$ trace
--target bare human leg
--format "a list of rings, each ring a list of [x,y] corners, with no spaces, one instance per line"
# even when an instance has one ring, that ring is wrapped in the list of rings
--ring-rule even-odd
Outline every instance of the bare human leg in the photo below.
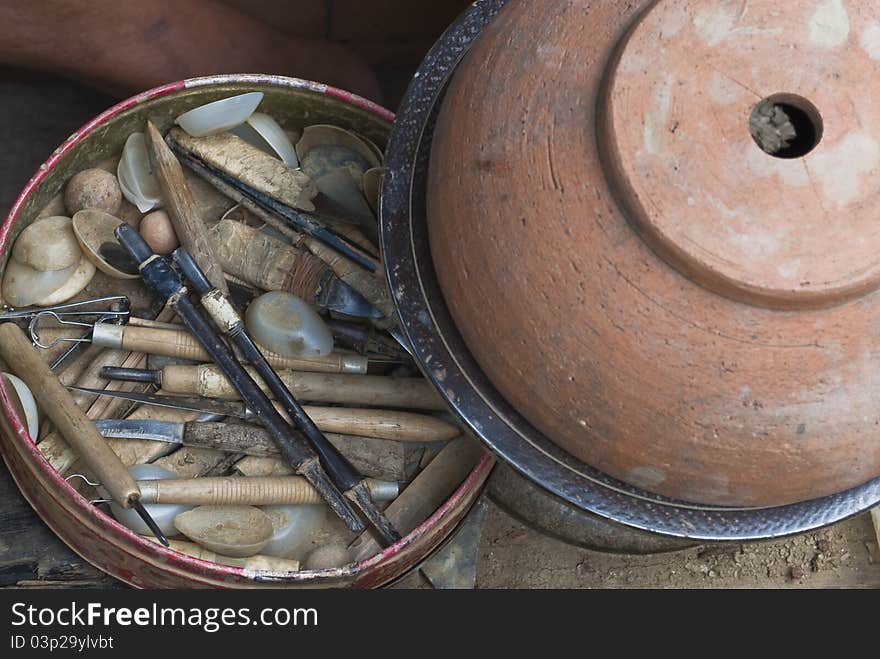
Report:
[[[0,63],[63,75],[115,94],[127,94],[192,76],[221,73],[274,73],[310,79],[340,87],[374,100],[381,100],[378,84],[370,67],[344,47],[325,41],[289,37],[280,31],[215,0],[42,0],[35,2],[0,0]],[[289,11],[296,11],[296,0],[288,0]]]

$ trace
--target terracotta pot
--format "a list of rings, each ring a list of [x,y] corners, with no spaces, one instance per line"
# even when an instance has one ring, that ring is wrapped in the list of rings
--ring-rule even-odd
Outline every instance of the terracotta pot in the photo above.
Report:
[[[510,0],[467,53],[446,93],[434,133],[427,198],[431,251],[445,301],[471,353],[491,382],[520,414],[572,456],[619,480],[652,493],[701,504],[732,506],[778,506],[838,493],[880,476],[880,419],[877,402],[880,261],[875,211],[880,193],[880,111],[876,48],[880,7],[872,3],[663,0],[627,3],[578,0]],[[754,138],[758,106],[783,109],[796,129],[792,145],[771,156]]]
[[[455,529],[481,492],[494,463],[489,456],[484,457],[448,501],[411,534],[381,554],[345,569],[285,574],[255,572],[199,560],[166,549],[137,536],[85,500],[48,463],[28,435],[0,381],[0,446],[5,462],[27,500],[53,531],[78,554],[100,569],[132,585],[151,588],[295,586],[341,586],[375,587],[388,583],[419,564]],[[0,253],[4,262],[14,238],[62,188],[71,175],[121,151],[125,139],[149,117],[164,129],[184,110],[232,94],[255,90],[266,93],[261,109],[281,118],[328,122],[351,128],[384,145],[394,117],[391,112],[346,92],[315,83],[269,75],[232,75],[192,79],[154,89],[118,104],[84,126],[59,147],[28,183],[0,228]]]

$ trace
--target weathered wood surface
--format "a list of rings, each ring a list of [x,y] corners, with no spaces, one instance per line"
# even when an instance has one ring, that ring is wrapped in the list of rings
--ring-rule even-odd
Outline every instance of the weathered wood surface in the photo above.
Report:
[[[90,565],[64,545],[39,518],[22,496],[5,466],[0,463],[0,587],[34,587],[93,588],[124,587],[123,584]]]

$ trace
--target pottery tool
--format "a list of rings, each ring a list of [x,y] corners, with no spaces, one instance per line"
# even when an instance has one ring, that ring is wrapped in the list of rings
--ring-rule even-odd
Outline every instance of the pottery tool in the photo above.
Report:
[[[221,332],[226,335],[254,367],[262,379],[286,412],[293,423],[305,436],[316,453],[333,481],[365,516],[384,542],[391,545],[402,538],[371,499],[369,490],[363,477],[339,451],[325,438],[316,424],[265,358],[260,350],[250,337],[243,321],[221,291],[213,287],[192,256],[182,247],[173,253],[174,260],[192,285],[202,304]]]
[[[427,381],[420,378],[398,378],[386,376],[354,375],[334,375],[319,373],[303,373],[292,371],[281,371],[279,375],[286,386],[301,400],[317,403],[331,403],[343,405],[434,411],[446,411],[446,407]],[[168,393],[199,396],[207,398],[234,399],[238,397],[236,390],[219,369],[212,365],[168,365],[159,370],[107,368],[101,372],[106,379],[133,381],[156,384]],[[257,374],[253,369],[247,369],[253,375]]]
[[[185,178],[182,167],[166,144],[161,134],[153,123],[148,120],[146,124],[146,139],[151,165],[160,187],[166,210],[173,224],[180,243],[188,249],[202,266],[210,281],[221,291],[228,292],[224,274],[208,237],[207,227],[198,210]]]
[[[256,478],[236,477],[224,477],[181,479],[143,480],[137,482],[141,492],[140,502],[147,504],[217,505],[244,505],[255,506],[278,505],[314,505],[323,503],[322,497],[306,479],[299,477],[284,476]],[[398,494],[399,487],[397,483],[366,479],[366,486],[377,501],[392,501]]]
[[[303,437],[283,419],[253,379],[238,361],[211,323],[197,308],[190,299],[179,275],[165,258],[154,254],[136,231],[128,225],[122,225],[116,229],[116,237],[137,262],[143,279],[147,287],[173,307],[213,360],[228,377],[235,389],[278,444],[281,454],[293,467],[296,473],[308,479],[316,488],[337,516],[352,530],[364,530],[363,524],[347,500],[324,471],[317,457]]]
[[[88,320],[91,324],[98,323],[111,323],[123,325],[130,321],[131,311],[129,298],[123,295],[114,295],[44,307],[31,307],[19,309],[8,308],[0,312],[0,322],[13,322],[26,324],[31,338],[35,345],[40,345],[35,337],[35,328],[43,314],[51,314],[60,322],[83,322]],[[88,331],[78,340],[73,340],[70,348],[55,359],[50,365],[50,370],[55,371],[81,348],[80,344],[86,342]]]
[[[124,465],[102,437],[81,408],[77,406],[70,394],[42,360],[21,329],[10,323],[0,324],[0,353],[13,372],[27,384],[37,399],[41,401],[41,408],[67,441],[101,481],[113,500],[123,507],[133,509],[162,543],[168,545],[167,539],[147,512],[140,501],[140,489]]]
[[[351,286],[340,279],[328,265],[305,249],[293,246],[240,222],[226,219],[218,223],[208,232],[216,254],[225,272],[253,286],[266,291],[281,291],[288,292],[322,308],[352,317],[377,319],[382,317],[382,313]]]
[[[401,442],[424,443],[445,441],[456,437],[461,433],[457,426],[437,417],[405,411],[338,407],[307,406],[302,407],[321,431]],[[70,390],[80,393],[102,396],[171,409],[185,410],[237,418],[247,421],[254,421],[257,415],[240,402],[216,400],[198,397],[168,396],[135,392],[93,389],[71,386]],[[118,423],[129,423],[133,439],[142,431],[147,420],[126,420]]]
[[[453,424],[432,416],[407,412],[388,410],[304,406],[303,410],[321,431],[401,442],[424,443],[447,441],[460,435],[460,430]],[[104,396],[172,409],[195,411],[254,421],[256,417],[254,413],[241,403],[195,398],[88,389],[76,387],[68,387],[72,391]],[[128,437],[146,439],[144,433],[148,432],[148,424],[160,422],[139,419],[118,421],[114,427],[127,429]],[[245,432],[254,429],[247,426],[232,426]]]
[[[114,324],[105,322],[87,323],[63,319],[51,311],[45,311],[36,315],[31,321],[29,329],[33,342],[40,348],[49,349],[63,342],[88,343],[112,349],[144,353],[194,361],[209,361],[209,354],[185,328],[177,329]],[[368,360],[365,356],[340,353],[335,353],[322,357],[291,358],[267,352],[266,359],[277,368],[329,373],[367,373]],[[81,336],[70,336],[70,328],[85,328],[90,330]],[[47,322],[53,322],[57,327],[46,327]]]
[[[378,271],[379,265],[377,261],[365,253],[356,245],[348,239],[290,206],[251,186],[218,167],[209,165],[194,155],[181,142],[193,139],[178,130],[172,130],[167,137],[167,141],[174,155],[186,166],[220,191],[240,203],[246,200],[259,209],[280,218],[295,230],[316,239],[337,251],[369,272],[374,273]],[[186,243],[181,241],[186,248]]]

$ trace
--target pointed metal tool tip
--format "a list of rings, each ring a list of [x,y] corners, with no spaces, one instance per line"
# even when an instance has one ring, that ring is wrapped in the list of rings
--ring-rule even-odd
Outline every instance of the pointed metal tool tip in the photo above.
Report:
[[[142,504],[138,499],[132,499],[130,503],[131,508],[138,514],[158,540],[162,544],[166,547],[170,547],[169,541],[165,535],[161,530]]]

